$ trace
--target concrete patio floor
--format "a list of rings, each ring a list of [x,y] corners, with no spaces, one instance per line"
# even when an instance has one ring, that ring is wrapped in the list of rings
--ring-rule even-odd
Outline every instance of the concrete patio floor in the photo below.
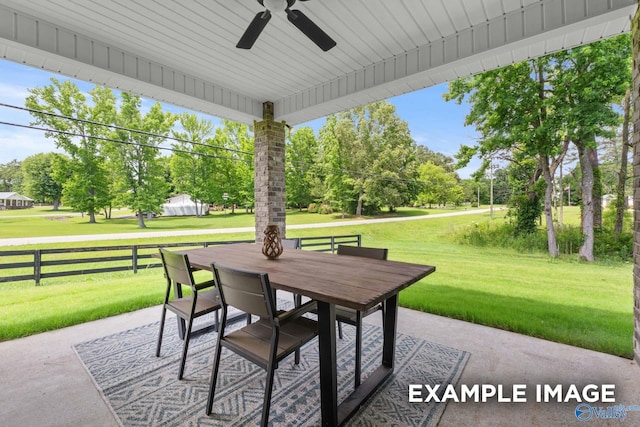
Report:
[[[438,426],[557,426],[588,425],[601,426],[640,425],[640,412],[628,412],[625,420],[593,418],[586,422],[577,420],[575,413],[577,404],[574,400],[568,403],[537,403],[533,391],[537,385],[575,384],[581,388],[588,384],[614,384],[616,403],[594,403],[593,406],[640,405],[640,367],[630,360],[455,320],[400,308],[397,331],[471,352],[471,356],[459,381],[459,385],[487,384],[504,386],[505,396],[509,396],[513,384],[527,384],[527,403],[498,403],[494,398],[486,403],[448,403]],[[71,347],[75,344],[160,320],[158,306],[135,312],[11,341],[0,343],[0,425],[9,427],[46,426],[118,426],[117,422]],[[371,316],[366,320],[375,324],[379,316]],[[416,378],[414,383],[420,383],[422,379]]]

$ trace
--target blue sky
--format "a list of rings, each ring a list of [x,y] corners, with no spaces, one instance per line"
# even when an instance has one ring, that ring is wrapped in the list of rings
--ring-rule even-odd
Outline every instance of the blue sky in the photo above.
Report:
[[[457,152],[460,145],[472,145],[477,136],[474,127],[464,127],[464,118],[468,111],[468,106],[444,101],[442,95],[447,89],[446,83],[433,87],[389,99],[396,107],[398,115],[408,123],[413,139],[419,144],[424,145],[430,149],[451,156]],[[0,59],[0,103],[19,106],[24,106],[24,101],[28,93],[27,89],[47,85],[51,76],[65,80],[67,77],[9,61]],[[0,124],[0,165],[15,159],[21,160],[36,153],[54,151],[55,147],[53,142],[45,138],[43,132],[26,129]],[[0,121],[28,125],[32,118],[28,113],[0,106]],[[462,178],[468,177],[478,166],[479,162],[472,162],[468,167],[457,171]],[[295,126],[310,126],[317,131],[324,122],[323,118]],[[88,91],[94,86],[85,82],[74,80],[81,90]],[[180,112],[185,110],[164,103],[164,109],[175,112]],[[211,120],[215,125],[220,120],[212,116],[200,115]],[[147,99],[146,104],[150,105],[153,101]]]

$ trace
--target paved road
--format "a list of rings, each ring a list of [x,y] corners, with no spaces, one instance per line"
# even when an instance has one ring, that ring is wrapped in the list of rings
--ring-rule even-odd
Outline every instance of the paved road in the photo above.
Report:
[[[183,230],[148,232],[142,232],[107,234],[75,235],[67,236],[49,236],[18,238],[0,239],[0,247],[48,243],[73,242],[87,241],[147,238],[173,236],[200,235],[210,235],[231,233],[250,232],[254,232],[254,227],[240,227],[236,228]],[[489,212],[489,209],[477,209],[470,210],[411,217],[387,218],[342,221],[327,223],[301,224],[295,225],[287,225],[287,230],[322,228],[336,227],[354,225],[410,221],[484,213]]]

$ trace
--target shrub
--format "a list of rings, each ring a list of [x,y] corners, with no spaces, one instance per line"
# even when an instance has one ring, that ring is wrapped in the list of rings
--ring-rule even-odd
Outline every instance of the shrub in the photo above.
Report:
[[[308,213],[317,213],[318,211],[318,205],[315,203],[310,203],[308,206]]]
[[[602,229],[604,230],[597,230],[595,235],[594,250],[594,255],[600,257],[628,260],[632,259],[633,253],[633,232],[623,232],[619,234],[614,233],[610,230]]]
[[[583,243],[583,235],[580,227],[578,226],[565,225],[556,227],[556,243],[560,254],[577,254]]]
[[[523,235],[517,233],[516,226],[510,223],[497,223],[483,222],[470,225],[454,232],[454,239],[459,243],[482,247],[488,246],[512,248],[521,252],[548,252],[548,241],[545,229],[538,229],[531,233]],[[595,232],[594,255],[601,259],[606,259],[628,261],[633,257],[633,232],[624,232],[618,235],[608,228],[604,228]],[[560,254],[572,255],[577,254],[583,243],[583,237],[580,226],[562,226],[556,228],[556,242]]]
[[[319,209],[318,212],[321,214],[332,214],[333,212],[333,211],[330,205],[326,204],[322,204]]]

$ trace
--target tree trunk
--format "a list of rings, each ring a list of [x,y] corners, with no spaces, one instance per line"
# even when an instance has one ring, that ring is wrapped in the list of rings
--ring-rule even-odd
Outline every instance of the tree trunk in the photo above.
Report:
[[[137,213],[139,228],[146,228],[146,225],[144,221],[144,215],[142,211],[138,211]]]
[[[58,211],[59,210],[59,206],[60,202],[58,199],[54,199],[56,200],[53,200],[53,209],[54,211]]]
[[[89,213],[89,223],[96,223],[94,207],[92,206],[91,210],[92,209]],[[89,191],[89,195],[93,198],[95,194],[95,190],[92,188],[90,188]]]
[[[359,217],[362,215],[362,204],[363,192],[362,188],[359,192],[359,193],[356,210],[355,214],[358,218]]]
[[[559,255],[553,221],[552,203],[553,189],[553,180],[549,165],[549,158],[546,156],[540,156],[540,165],[542,169],[545,182],[546,183],[544,201],[544,211],[547,235],[549,256],[556,257]]]
[[[587,147],[586,150],[589,157],[592,172],[593,182],[592,196],[593,214],[593,224],[594,228],[602,228],[602,181],[601,172],[599,166],[598,153],[596,148]]]
[[[627,208],[625,188],[627,177],[628,151],[630,143],[629,138],[630,112],[630,103],[631,89],[627,88],[624,100],[624,118],[622,132],[622,145],[620,166],[620,170],[618,176],[618,180],[616,194],[616,220],[614,228],[614,232],[617,234],[621,234],[623,225],[624,214]]]
[[[581,185],[582,189],[582,230],[584,238],[583,244],[579,250],[579,256],[584,259],[591,262],[594,261],[593,249],[594,243],[594,220],[593,197],[593,189],[594,183],[593,170],[588,153],[583,141],[581,140],[575,144],[578,150],[579,157],[582,174],[582,181]]]

